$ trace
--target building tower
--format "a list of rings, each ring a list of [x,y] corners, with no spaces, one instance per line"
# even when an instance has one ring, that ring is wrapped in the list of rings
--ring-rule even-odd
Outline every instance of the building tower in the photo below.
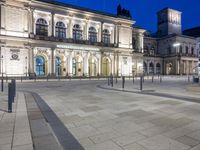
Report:
[[[171,34],[182,34],[182,33],[181,16],[182,12],[168,8],[166,8],[162,10],[157,13],[158,22],[157,27],[157,32],[158,36],[163,37],[161,36],[165,36]]]

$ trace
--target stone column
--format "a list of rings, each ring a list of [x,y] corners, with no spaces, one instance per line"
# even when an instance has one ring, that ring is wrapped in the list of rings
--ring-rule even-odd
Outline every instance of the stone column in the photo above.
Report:
[[[29,57],[28,61],[29,65],[29,71],[28,72],[32,74],[34,73],[34,54],[33,50],[34,52],[34,48],[29,48],[29,54],[28,59]]]
[[[72,20],[70,18],[69,21],[68,26],[68,30],[67,34],[68,34],[67,38],[73,38],[72,33],[72,29],[73,31],[72,26]]]
[[[142,52],[143,54],[144,49],[143,51],[143,46],[144,40],[143,42],[144,36],[142,33],[139,33],[139,38],[138,36],[139,40],[138,46],[139,48],[139,52]]]
[[[35,25],[34,18],[34,13],[32,8],[30,8],[29,12],[29,16],[28,20],[29,18],[28,24],[29,22],[29,29],[28,29],[30,34],[34,34],[34,23]]]
[[[55,76],[55,59],[54,52],[55,54],[55,49],[52,48],[51,51],[51,57],[50,55],[51,59],[50,58],[51,62],[51,72],[50,70],[51,76]]]
[[[55,29],[54,16],[55,15],[54,12],[52,12],[51,17],[51,36],[54,37],[54,30],[55,32],[54,28]]]
[[[85,35],[84,40],[88,40],[88,20],[86,20],[85,25],[84,35],[85,33],[84,37]]]
[[[3,5],[1,5],[1,29],[5,29],[6,27],[5,23],[6,19],[5,21],[6,17],[5,19],[6,15],[5,17],[6,14],[5,11],[5,6]]]
[[[101,42],[103,42],[103,26],[104,22],[101,22]]]

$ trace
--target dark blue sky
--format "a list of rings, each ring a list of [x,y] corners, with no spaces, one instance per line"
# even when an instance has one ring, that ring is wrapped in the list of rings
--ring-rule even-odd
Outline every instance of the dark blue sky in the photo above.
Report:
[[[119,3],[125,8],[130,10],[132,14],[133,18],[136,22],[136,25],[140,26],[144,28],[152,31],[156,31],[157,20],[156,13],[158,11],[166,7],[169,7],[183,12],[182,17],[182,21],[183,29],[191,28],[192,27],[196,26],[200,26],[200,0],[56,0],[58,1],[71,4],[102,11],[108,12],[111,13],[116,14],[116,9]]]

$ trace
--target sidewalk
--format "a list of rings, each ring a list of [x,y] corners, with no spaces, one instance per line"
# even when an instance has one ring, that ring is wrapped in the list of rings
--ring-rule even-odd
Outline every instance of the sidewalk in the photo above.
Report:
[[[13,112],[11,113],[7,113],[7,93],[0,93],[0,150],[33,150],[33,145],[31,135],[29,122],[27,114],[26,104],[25,103],[24,94],[20,92],[18,92],[16,97],[15,99],[15,103],[13,103]]]

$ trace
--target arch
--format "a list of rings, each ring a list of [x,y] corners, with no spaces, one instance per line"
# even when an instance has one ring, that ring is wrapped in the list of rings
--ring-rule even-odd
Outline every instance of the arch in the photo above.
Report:
[[[108,29],[104,29],[103,32],[103,41],[105,44],[109,44],[110,43],[110,39],[111,37],[110,33]]]
[[[105,76],[109,76],[111,73],[111,62],[110,58],[106,57],[105,56],[102,60],[102,75]]]
[[[35,64],[36,66],[35,65],[36,71],[36,75],[39,76],[45,76],[47,73],[47,65],[45,57],[41,55],[37,55],[39,56],[36,56],[36,58],[35,62],[36,60]]]
[[[143,62],[143,70],[144,74],[147,74],[147,63],[145,62]]]
[[[73,39],[76,40],[82,40],[82,36],[84,35],[82,35],[83,33],[83,32],[80,25],[79,24],[75,24],[73,27]]]
[[[192,46],[191,51],[191,55],[194,55],[194,48]]]
[[[156,74],[161,74],[161,67],[160,63],[157,63],[156,66]]]
[[[166,66],[166,74],[168,75],[172,74],[173,67],[172,63],[167,63]]]
[[[75,76],[79,76],[83,75],[83,60],[81,56],[77,56],[73,58],[72,59],[72,75]]]
[[[55,61],[55,68],[56,76],[61,76],[62,75],[62,71],[63,67],[62,62],[63,62],[61,57],[60,56],[56,56]]]
[[[187,55],[189,52],[189,47],[187,46],[185,47],[186,53]]]
[[[97,74],[97,70],[98,62],[96,57],[93,56],[88,59],[89,69],[88,67],[89,71],[89,76],[96,76]]]
[[[56,37],[60,38],[61,39],[66,38],[66,27],[64,23],[60,21],[56,23],[56,27],[54,28],[56,28],[55,33]]]
[[[171,48],[172,47],[168,46],[168,54],[171,54],[172,53]]]
[[[149,65],[149,74],[154,74],[154,64],[151,62]]]
[[[42,18],[39,18],[36,22],[36,35],[47,36],[48,36],[48,25],[46,20]]]
[[[97,32],[95,28],[94,27],[90,27],[89,30],[89,41],[92,42],[97,42]]]

